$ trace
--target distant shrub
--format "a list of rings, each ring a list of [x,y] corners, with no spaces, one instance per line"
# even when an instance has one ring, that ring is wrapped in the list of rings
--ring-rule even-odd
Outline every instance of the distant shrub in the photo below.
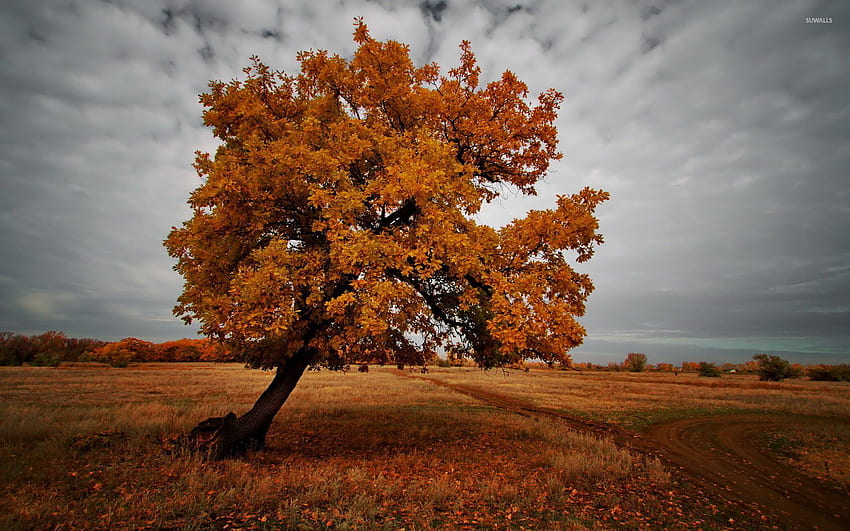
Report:
[[[698,372],[699,376],[704,377],[721,377],[721,372],[715,364],[707,362],[700,362],[699,365]]]
[[[369,372],[369,368],[368,364],[360,364],[358,368],[358,372],[365,373],[365,372]]]
[[[131,361],[135,361],[137,354],[135,350],[131,350],[127,345],[126,340],[122,340],[121,342],[109,343],[93,351],[82,357],[82,359],[104,363],[108,363],[111,367],[127,367]]]
[[[699,364],[696,362],[692,362],[684,361],[681,365],[681,370],[684,372],[694,372],[699,370]]]
[[[451,367],[452,367],[452,363],[451,360],[444,358],[437,358],[436,363],[438,367],[446,368]]]
[[[837,365],[821,365],[809,368],[807,372],[808,377],[812,380],[823,381],[829,381],[850,382],[850,364],[841,364]]]
[[[33,357],[32,365],[36,366],[53,367],[58,367],[62,361],[60,353],[52,352],[46,352],[39,352]]]
[[[22,335],[9,332],[0,332],[0,365],[20,365],[24,363],[34,362],[34,358],[38,351],[38,347],[32,338]]]
[[[766,381],[781,381],[788,378],[796,378],[802,375],[800,370],[793,370],[790,363],[788,361],[777,356],[771,356],[767,354],[757,354],[752,357],[758,364],[757,372],[761,380]]]
[[[630,372],[642,372],[646,369],[647,361],[647,356],[642,353],[629,353],[623,363],[623,368]]]
[[[109,360],[110,366],[117,368],[123,368],[128,367],[129,363],[132,358],[132,355],[125,356],[118,356]]]

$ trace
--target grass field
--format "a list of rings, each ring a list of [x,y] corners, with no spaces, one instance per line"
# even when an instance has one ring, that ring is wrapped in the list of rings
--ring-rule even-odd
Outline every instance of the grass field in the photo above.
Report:
[[[484,529],[731,528],[769,525],[755,511],[744,515],[696,487],[654,458],[620,448],[608,439],[574,431],[556,419],[517,414],[419,378],[412,378],[391,369],[374,367],[367,373],[307,373],[277,419],[269,435],[268,449],[239,460],[210,463],[194,456],[170,454],[168,440],[210,416],[247,410],[271,378],[271,374],[234,365],[192,364],[145,364],[117,370],[96,366],[0,368],[0,529],[156,528],[217,529]],[[848,385],[798,381],[769,385],[745,376],[703,379],[690,375],[539,372],[505,372],[433,368],[426,379],[492,390],[540,406],[633,429],[666,419],[744,411],[764,411],[850,417]],[[765,435],[764,444],[788,462],[825,481],[848,485],[850,433],[838,428],[824,437],[790,430]]]
[[[804,380],[787,380],[783,382],[761,382],[756,375],[727,375],[721,378],[703,378],[694,373],[682,373],[676,376],[669,373],[637,373],[536,371],[526,374],[514,371],[507,376],[500,371],[484,372],[466,368],[463,373],[455,370],[434,373],[432,377],[452,383],[471,383],[495,389],[504,394],[520,398],[539,406],[560,410],[595,420],[614,423],[625,427],[638,428],[645,424],[667,419],[705,414],[768,411],[813,415],[833,415],[850,417],[850,387],[845,384]]]

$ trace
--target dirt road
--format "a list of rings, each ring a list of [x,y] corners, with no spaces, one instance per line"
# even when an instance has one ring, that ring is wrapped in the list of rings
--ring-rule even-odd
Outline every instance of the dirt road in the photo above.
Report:
[[[619,445],[635,451],[656,456],[668,465],[676,468],[687,480],[728,501],[758,507],[777,522],[792,529],[850,530],[850,497],[828,487],[790,467],[779,462],[759,447],[754,440],[761,433],[778,428],[816,426],[828,423],[848,422],[842,419],[769,414],[708,417],[675,420],[652,425],[641,432],[633,432],[612,425],[590,421],[528,403],[509,396],[471,386],[458,385],[423,376],[410,376],[450,389],[500,408],[524,415],[554,417],[578,430],[612,438]]]
[[[651,425],[642,435],[645,439],[664,448],[667,460],[692,474],[696,474],[726,490],[728,494],[757,503],[782,522],[788,522],[799,528],[850,529],[850,498],[838,491],[828,488],[819,482],[778,461],[760,448],[754,441],[763,432],[792,426],[801,428],[826,424],[836,420],[813,417],[770,415],[739,415],[685,419]]]

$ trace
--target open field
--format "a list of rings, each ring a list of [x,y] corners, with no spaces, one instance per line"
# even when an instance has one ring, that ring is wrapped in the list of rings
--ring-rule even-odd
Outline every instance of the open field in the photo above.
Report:
[[[374,367],[367,373],[307,373],[279,415],[269,435],[269,448],[242,460],[208,463],[196,457],[168,454],[170,436],[186,432],[205,417],[247,410],[272,376],[235,365],[191,364],[145,364],[118,370],[93,366],[49,368],[21,367],[0,369],[0,529],[150,528],[429,529],[433,528],[514,529],[702,528],[709,529],[812,527],[803,509],[777,507],[782,488],[759,482],[765,467],[781,475],[774,482],[821,500],[846,519],[850,496],[850,385],[799,380],[771,385],[743,375],[716,379],[654,374],[477,371],[472,369],[433,369],[426,376]],[[748,468],[755,471],[738,479],[730,492],[723,489],[725,467]],[[722,452],[745,453],[749,464],[741,464]],[[827,519],[821,526],[840,528],[845,521]]]

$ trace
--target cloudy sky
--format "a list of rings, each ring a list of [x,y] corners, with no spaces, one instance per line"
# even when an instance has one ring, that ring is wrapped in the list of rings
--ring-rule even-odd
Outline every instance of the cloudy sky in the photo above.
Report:
[[[29,334],[57,328],[75,337],[172,339],[196,334],[170,314],[182,284],[161,244],[169,229],[189,217],[186,197],[199,181],[190,165],[195,149],[214,150],[215,142],[202,124],[197,96],[211,79],[232,80],[255,53],[271,66],[294,72],[296,51],[318,47],[350,56],[353,17],[364,16],[374,37],[407,42],[418,65],[435,60],[446,69],[457,64],[459,41],[470,40],[488,81],[510,68],[537,93],[552,86],[567,96],[558,123],[564,159],[553,167],[537,198],[509,195],[488,207],[481,219],[497,227],[533,208],[551,207],[556,194],[574,192],[587,185],[609,191],[613,198],[598,211],[606,243],[590,263],[582,265],[598,285],[584,320],[590,337],[573,355],[578,361],[621,361],[629,351],[647,352],[650,362],[691,360],[744,361],[757,352],[777,353],[799,362],[850,360],[850,2],[703,1],[429,0],[255,0],[242,2],[174,0],[4,0],[0,12],[0,329]]]

